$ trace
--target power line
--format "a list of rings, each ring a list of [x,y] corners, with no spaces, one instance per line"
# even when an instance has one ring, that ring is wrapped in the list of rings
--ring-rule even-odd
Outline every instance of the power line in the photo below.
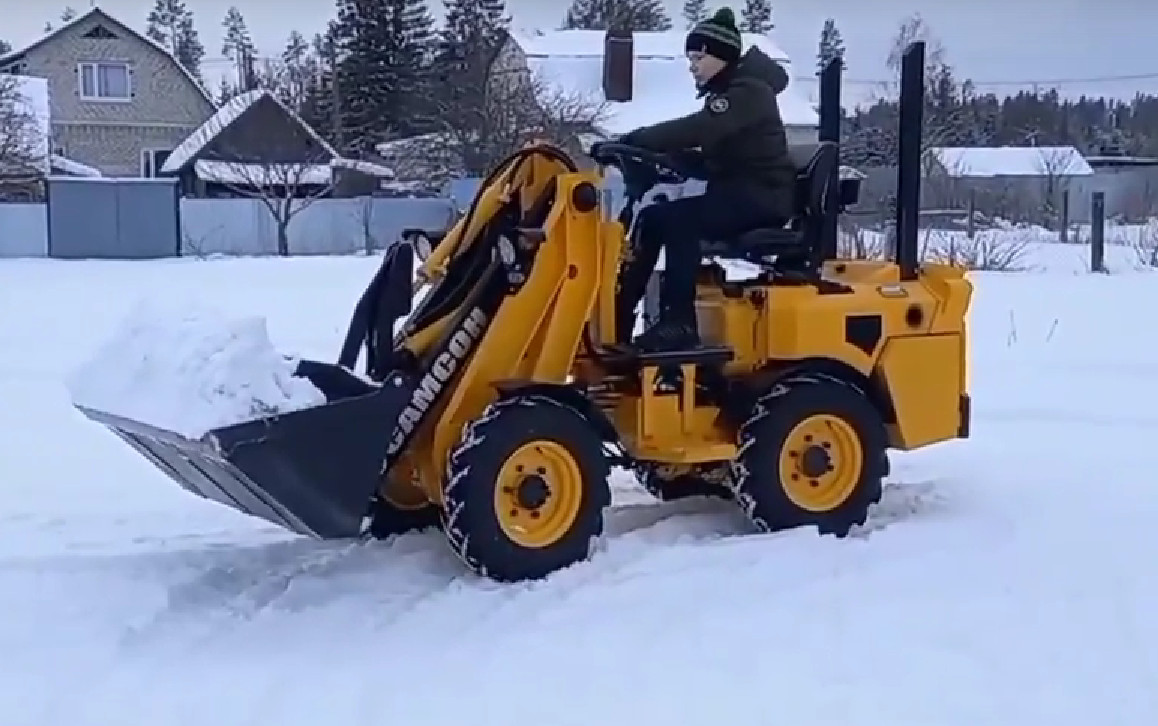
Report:
[[[1158,72],[1148,73],[1096,76],[1081,78],[1070,78],[980,81],[968,79],[974,87],[1046,86],[1104,83],[1149,80],[1158,80]],[[876,86],[894,83],[896,79],[864,79],[849,78],[842,79],[842,83],[857,85],[871,85]],[[797,76],[793,79],[802,82],[818,80],[815,76]]]

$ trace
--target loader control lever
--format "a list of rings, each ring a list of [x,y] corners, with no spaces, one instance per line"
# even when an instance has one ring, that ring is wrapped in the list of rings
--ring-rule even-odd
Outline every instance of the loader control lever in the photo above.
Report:
[[[625,185],[629,187],[639,186],[649,188],[657,184],[670,184],[677,185],[685,183],[688,178],[667,155],[639,147],[613,142],[600,142],[592,145],[589,156],[601,165],[617,166],[624,177]],[[642,183],[641,176],[646,176],[646,183]]]

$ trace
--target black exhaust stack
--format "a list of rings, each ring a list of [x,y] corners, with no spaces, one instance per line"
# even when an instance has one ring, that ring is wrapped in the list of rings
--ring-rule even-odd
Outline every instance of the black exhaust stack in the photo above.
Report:
[[[819,88],[820,98],[818,140],[822,142],[831,142],[837,145],[838,161],[839,165],[839,146],[843,113],[841,105],[842,58],[831,58],[820,74]],[[828,186],[825,208],[831,212],[824,215],[819,238],[821,240],[819,254],[820,260],[831,260],[837,257],[839,217],[837,211],[840,197],[839,176],[839,168],[834,173],[834,179],[838,181]]]
[[[899,150],[897,192],[895,261],[899,268],[901,281],[916,280],[919,263],[918,247],[924,93],[925,45],[922,40],[909,45],[902,58],[899,109]]]

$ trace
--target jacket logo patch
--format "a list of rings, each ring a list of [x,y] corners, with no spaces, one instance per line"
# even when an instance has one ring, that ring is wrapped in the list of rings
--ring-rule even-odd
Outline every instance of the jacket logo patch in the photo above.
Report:
[[[725,97],[716,97],[709,102],[709,110],[718,114],[726,112],[729,107],[729,100]]]

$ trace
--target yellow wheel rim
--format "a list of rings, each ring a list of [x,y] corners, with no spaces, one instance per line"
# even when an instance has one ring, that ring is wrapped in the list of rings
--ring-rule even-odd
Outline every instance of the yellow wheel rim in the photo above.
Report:
[[[570,531],[579,513],[583,492],[583,478],[578,463],[565,447],[553,441],[541,440],[525,444],[510,455],[500,470],[496,483],[494,503],[499,524],[504,534],[519,546],[530,548],[543,548],[556,543]]]
[[[779,461],[780,479],[786,495],[795,505],[809,512],[821,513],[831,511],[844,503],[856,489],[863,469],[864,455],[860,440],[852,426],[839,417],[820,413],[801,421],[788,435],[782,448]]]

